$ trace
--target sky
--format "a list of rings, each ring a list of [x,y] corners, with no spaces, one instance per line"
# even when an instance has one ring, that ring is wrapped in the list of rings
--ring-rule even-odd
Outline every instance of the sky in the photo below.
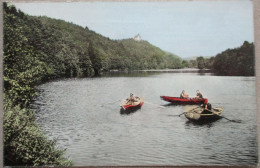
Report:
[[[53,2],[12,3],[18,8],[25,13],[36,16],[47,16],[53,18],[61,19],[90,29],[98,33],[111,39],[122,39],[131,38],[140,33],[141,38],[160,48],[165,51],[173,53],[183,58],[187,57],[202,56],[213,56],[229,48],[235,48],[240,46],[245,41],[254,42],[253,15],[253,2],[250,0],[213,0],[191,1],[181,1],[125,2],[100,2],[95,1],[89,2]]]

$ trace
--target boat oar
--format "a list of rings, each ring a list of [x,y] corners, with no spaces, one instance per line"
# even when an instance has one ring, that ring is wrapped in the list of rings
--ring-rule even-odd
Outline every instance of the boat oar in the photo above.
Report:
[[[232,120],[227,118],[223,116],[220,116],[223,118],[229,121],[237,123],[241,123],[243,121],[239,120]]]
[[[183,113],[182,113],[178,115],[167,115],[170,116],[178,116],[179,117],[185,113],[184,111]]]
[[[232,122],[241,123],[243,121],[239,120],[232,120],[227,118],[223,116],[219,116],[227,120]],[[214,114],[219,115],[218,113],[212,111],[207,109],[207,111],[208,111]]]
[[[200,106],[190,109],[186,110],[188,111],[191,111],[197,109],[198,108],[202,108]],[[183,113],[182,113],[178,115],[167,115],[170,116],[178,116],[179,117],[185,113],[184,111]],[[194,106],[193,105],[193,107],[194,107]]]
[[[183,113],[182,113],[178,115],[179,117],[185,113],[184,111]]]

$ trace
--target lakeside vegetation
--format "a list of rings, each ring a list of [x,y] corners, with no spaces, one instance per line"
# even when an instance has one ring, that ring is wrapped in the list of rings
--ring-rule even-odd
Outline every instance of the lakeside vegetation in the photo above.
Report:
[[[254,76],[255,74],[255,63],[254,48],[254,44],[249,42],[245,41],[241,47],[236,48],[232,49],[228,49],[221,53],[217,55],[214,59],[214,61],[212,67],[216,73],[216,74],[220,75],[241,76]]]
[[[37,92],[35,86],[54,74],[47,63],[41,56],[32,44],[39,45],[38,41],[32,42],[33,35],[38,33],[32,34],[33,29],[25,23],[30,21],[32,25],[37,24],[27,16],[24,15],[21,11],[17,11],[14,6],[8,7],[6,3],[3,4],[4,10],[4,67],[4,114],[3,118],[4,150],[4,166],[40,166],[45,165],[68,166],[72,165],[72,162],[63,156],[65,150],[56,148],[56,141],[49,141],[41,131],[35,120],[35,116],[33,111],[27,108],[32,99],[37,96]]]
[[[164,51],[146,41],[136,41],[132,39],[116,40],[112,40],[83,27],[57,19],[52,19],[44,16],[38,17],[27,15],[6,3],[3,3],[4,25],[4,122],[4,162],[6,166],[40,166],[45,165],[68,166],[72,165],[72,162],[63,156],[65,150],[56,148],[56,143],[47,139],[36,123],[34,112],[28,108],[29,104],[37,95],[37,91],[36,86],[42,83],[53,79],[75,77],[88,77],[97,76],[104,72],[112,70],[120,70],[125,71],[151,69],[178,69],[187,67],[192,68],[194,67],[202,69],[206,68],[215,70],[226,75],[235,67],[249,69],[245,72],[236,71],[235,74],[251,75],[254,68],[252,61],[253,53],[253,45],[247,42],[240,48],[225,51],[217,56],[208,59],[200,57],[195,60],[186,61],[175,55]],[[231,59],[228,54],[232,55]]]
[[[213,57],[207,58],[205,58],[201,56],[196,58],[196,59],[188,61],[184,60],[186,67],[196,67],[200,69],[209,69],[213,70],[216,75],[233,76],[254,76],[255,74],[255,63],[254,48],[254,44],[249,42],[245,41],[241,46],[233,49],[228,49],[220,53]]]

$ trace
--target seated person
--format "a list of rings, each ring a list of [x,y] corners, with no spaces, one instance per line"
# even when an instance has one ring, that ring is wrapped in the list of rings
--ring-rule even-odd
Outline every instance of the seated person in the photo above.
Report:
[[[204,113],[208,114],[206,113],[212,113],[210,112],[212,108],[212,107],[210,103],[208,103],[208,99],[205,99],[203,106],[202,104],[203,112],[202,113],[206,114]]]
[[[180,96],[180,98],[189,98],[189,95],[185,93],[185,90],[183,90]]]
[[[199,90],[197,90],[197,96],[196,94],[195,98],[203,98],[203,97]]]
[[[128,100],[127,103],[129,103],[130,101],[131,104],[137,101],[133,94],[131,92],[130,94],[130,98],[126,99]]]

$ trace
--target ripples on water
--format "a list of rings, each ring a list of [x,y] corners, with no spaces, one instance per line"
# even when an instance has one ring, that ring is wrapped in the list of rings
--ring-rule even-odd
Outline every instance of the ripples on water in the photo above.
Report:
[[[116,76],[112,75],[106,77],[79,79],[68,79],[50,82],[39,86],[41,93],[32,106],[37,109],[37,121],[49,139],[57,139],[58,145],[67,149],[67,156],[71,158],[75,166],[124,165],[257,165],[256,125],[255,82],[255,77],[231,77],[211,76],[207,74],[202,75],[187,73],[154,73],[150,74],[142,73],[142,75]],[[184,112],[184,106],[172,106],[161,100],[159,96],[164,95],[178,96],[184,88],[191,95],[195,95],[198,88],[214,107],[219,106],[224,107],[224,116],[230,119],[240,119],[243,123],[235,123],[222,119],[212,123],[201,125],[190,122],[183,116],[179,117],[173,116]],[[120,113],[119,103],[132,92],[144,98],[145,103],[141,109],[128,115]]]

